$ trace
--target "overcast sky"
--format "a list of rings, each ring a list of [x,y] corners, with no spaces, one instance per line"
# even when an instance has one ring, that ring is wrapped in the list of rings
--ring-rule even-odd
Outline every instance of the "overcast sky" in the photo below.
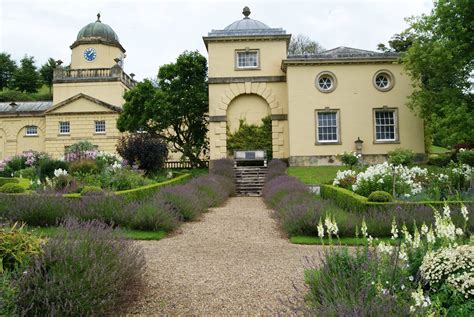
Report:
[[[242,9],[246,4],[251,10],[251,18],[259,20],[272,27],[281,27],[291,34],[304,34],[315,40],[327,49],[343,46],[374,50],[379,42],[387,42],[394,33],[398,33],[406,28],[405,17],[429,13],[433,6],[432,0],[340,0],[284,1],[248,0],[244,1],[218,0],[185,1],[133,0],[77,0],[73,1],[47,0],[0,0],[0,50],[11,54],[14,59],[18,60],[26,54],[35,57],[38,66],[46,61],[48,57],[63,60],[67,65],[70,61],[70,46],[74,41],[79,30],[87,24],[96,20],[96,14],[100,11],[102,22],[111,26],[118,35],[121,43],[126,50],[125,70],[136,74],[138,79],[156,76],[159,66],[173,61],[181,53],[186,50],[199,50],[202,54],[207,55],[202,39],[211,29],[222,29],[231,23],[242,18]]]

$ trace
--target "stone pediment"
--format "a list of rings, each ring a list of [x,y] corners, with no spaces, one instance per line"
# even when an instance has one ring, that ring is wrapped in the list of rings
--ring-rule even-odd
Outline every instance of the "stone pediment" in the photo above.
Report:
[[[121,112],[122,108],[110,104],[85,94],[80,93],[63,101],[55,105],[46,111],[45,114],[73,113],[110,112]]]

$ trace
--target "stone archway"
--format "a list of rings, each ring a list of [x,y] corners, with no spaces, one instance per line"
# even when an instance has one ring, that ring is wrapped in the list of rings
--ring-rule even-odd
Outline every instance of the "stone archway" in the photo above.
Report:
[[[239,126],[240,120],[245,120],[246,123],[249,124],[261,125],[261,120],[271,114],[269,106],[265,100],[259,96],[254,94],[246,94],[244,95],[240,95],[232,100],[227,109],[226,115],[227,123],[227,127],[231,132],[235,132]]]
[[[281,158],[285,157],[284,148],[285,143],[283,123],[281,121],[286,120],[286,116],[280,103],[270,87],[271,85],[264,82],[246,82],[244,83],[234,83],[230,84],[221,97],[218,107],[215,112],[215,116],[227,116],[227,113],[229,106],[233,100],[242,95],[256,95],[264,99],[268,105],[272,119],[272,147],[274,158]],[[214,129],[214,137],[216,141],[214,146],[216,151],[223,154],[227,153],[226,142],[226,132],[227,122],[220,121],[220,124],[218,128]]]

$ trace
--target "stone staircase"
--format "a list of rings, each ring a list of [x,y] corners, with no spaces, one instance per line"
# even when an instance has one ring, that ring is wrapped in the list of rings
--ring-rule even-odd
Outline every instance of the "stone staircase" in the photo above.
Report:
[[[263,166],[240,166],[234,167],[235,175],[235,179],[236,189],[237,195],[242,196],[261,196],[262,189],[264,184],[267,168]]]

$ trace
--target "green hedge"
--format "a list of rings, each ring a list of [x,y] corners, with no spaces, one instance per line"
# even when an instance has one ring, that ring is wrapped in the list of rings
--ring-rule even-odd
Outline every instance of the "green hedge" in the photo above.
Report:
[[[8,183],[19,183],[19,180],[15,178],[0,177],[0,186],[1,186]]]
[[[430,205],[436,207],[442,207],[446,203],[450,205],[457,205],[462,203],[466,205],[474,203],[471,201],[432,201],[410,202],[402,202],[398,201],[390,202],[369,202],[367,198],[352,192],[352,191],[332,185],[321,185],[321,197],[333,201],[338,206],[348,211],[365,212],[369,209],[384,209],[389,206],[408,205]]]
[[[320,190],[321,197],[332,201],[338,206],[342,208],[350,211],[363,212],[367,210],[368,199],[349,190],[331,185],[321,185]]]
[[[163,182],[155,183],[132,189],[120,191],[115,192],[115,195],[122,196],[128,201],[141,201],[151,196],[155,193],[162,187],[169,185],[175,185],[183,183],[190,179],[192,176],[192,174],[187,173]],[[74,198],[78,198],[82,197],[80,193],[74,193],[72,194],[64,194],[63,197]]]

